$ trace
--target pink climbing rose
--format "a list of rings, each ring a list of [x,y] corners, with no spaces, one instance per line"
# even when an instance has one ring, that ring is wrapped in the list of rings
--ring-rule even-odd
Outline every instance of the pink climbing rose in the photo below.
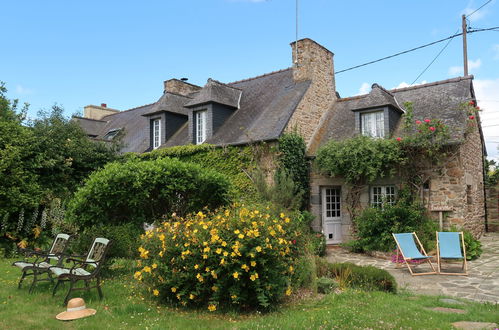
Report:
[[[475,118],[472,114],[470,117],[469,115],[469,119],[472,120]]]
[[[401,137],[397,137],[396,140],[400,142],[401,140],[402,142],[402,138]]]
[[[429,128],[430,131],[435,131],[435,127],[432,126],[430,127]]]
[[[416,119],[416,124],[418,124],[418,125],[422,123],[421,121],[417,120]]]
[[[428,119],[423,120],[427,123],[430,123],[430,120]]]

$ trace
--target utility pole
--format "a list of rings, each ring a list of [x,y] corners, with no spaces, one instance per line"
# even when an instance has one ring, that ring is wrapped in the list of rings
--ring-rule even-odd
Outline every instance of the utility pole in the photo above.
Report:
[[[464,76],[468,76],[468,68],[467,49],[467,38],[466,34],[467,28],[466,20],[466,17],[463,13],[462,18],[462,26],[463,46],[463,51],[464,71]]]

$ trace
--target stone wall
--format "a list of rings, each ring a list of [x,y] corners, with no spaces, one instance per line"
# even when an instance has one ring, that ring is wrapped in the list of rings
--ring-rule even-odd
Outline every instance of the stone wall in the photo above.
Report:
[[[186,96],[201,89],[201,87],[196,85],[191,84],[177,79],[170,79],[165,81],[164,82],[164,92],[168,92],[172,93]]]
[[[84,107],[84,118],[92,119],[96,120],[100,120],[105,116],[117,113],[119,110],[108,108],[104,106],[88,105]]]
[[[306,93],[298,105],[286,128],[286,132],[296,129],[303,137],[308,147],[315,132],[320,126],[319,124],[323,116],[332,106],[336,98],[333,59],[334,54],[314,41],[307,38],[291,43],[293,60],[293,77],[295,81],[303,81],[310,80],[311,84]],[[295,51],[298,46],[298,52]]]
[[[488,232],[499,232],[499,184],[494,187],[490,187],[486,189],[486,194],[487,198],[486,203],[487,210],[487,214]]]

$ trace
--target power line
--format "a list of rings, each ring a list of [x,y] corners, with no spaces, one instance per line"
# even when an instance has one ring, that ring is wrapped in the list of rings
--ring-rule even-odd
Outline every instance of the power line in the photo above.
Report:
[[[448,40],[452,40],[454,37],[462,35],[462,33],[457,33],[450,36],[430,43],[426,44],[407,50],[391,55],[375,60],[371,61],[358,65],[337,71],[333,72],[336,74],[342,73],[348,71],[355,69],[372,64],[385,60],[402,55],[408,53],[424,48],[443,42]],[[499,26],[497,27],[488,28],[482,29],[471,29],[466,32],[470,34],[477,32],[490,31],[499,32]]]
[[[451,42],[456,35],[456,33],[460,30],[458,29],[454,35],[449,40],[440,51],[434,58],[427,66],[417,77],[410,85],[412,86],[427,70],[437,59],[443,52]]]
[[[491,0],[489,0],[477,9],[475,10],[471,13],[467,15],[466,14],[466,18],[467,18],[473,15],[474,14],[482,8],[491,2],[493,1]]]

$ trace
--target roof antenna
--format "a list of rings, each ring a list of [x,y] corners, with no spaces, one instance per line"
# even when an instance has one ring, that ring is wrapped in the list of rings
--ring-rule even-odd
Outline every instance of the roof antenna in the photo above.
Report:
[[[298,43],[297,45],[298,37],[298,20],[299,4],[299,0],[296,0],[296,13],[295,32],[295,59],[294,63],[297,67],[298,65]]]

